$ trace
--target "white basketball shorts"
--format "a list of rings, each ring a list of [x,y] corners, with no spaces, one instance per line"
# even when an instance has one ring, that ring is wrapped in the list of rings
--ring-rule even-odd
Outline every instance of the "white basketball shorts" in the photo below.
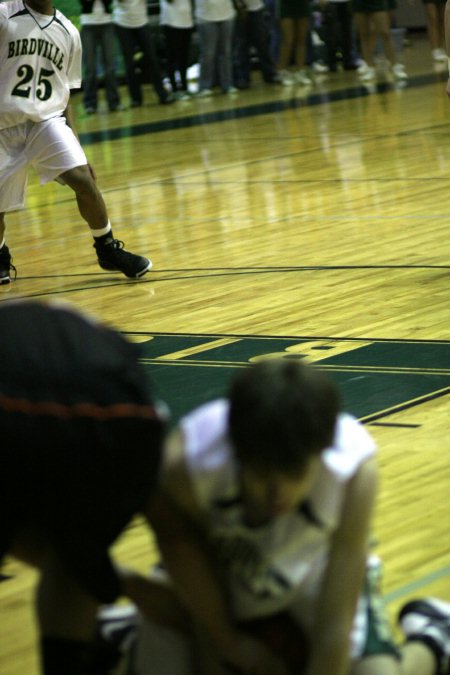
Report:
[[[29,167],[33,166],[39,174],[41,186],[53,180],[66,171],[88,163],[84,152],[72,129],[68,126],[64,117],[60,116],[37,123],[30,121],[0,131],[0,212],[4,212],[24,208],[28,173]]]

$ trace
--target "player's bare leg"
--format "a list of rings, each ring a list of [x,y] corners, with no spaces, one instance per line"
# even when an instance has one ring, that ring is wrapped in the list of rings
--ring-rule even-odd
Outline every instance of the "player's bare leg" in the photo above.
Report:
[[[96,184],[93,172],[89,165],[82,165],[61,174],[60,178],[75,192],[78,207],[81,215],[90,227],[94,240],[94,245],[100,266],[104,269],[110,271],[119,271],[131,278],[139,278],[151,268],[152,264],[147,258],[126,251],[123,247],[123,242],[114,239],[104,199]]]
[[[108,225],[108,216],[106,206],[103,197],[96,184],[88,164],[74,168],[60,175],[63,180],[75,193],[78,206],[81,215],[88,224],[91,230],[100,230]]]
[[[367,657],[353,667],[351,671],[351,675],[434,675],[436,667],[436,662],[432,652],[425,645],[418,643],[414,643],[406,644],[401,651],[401,661],[397,660],[391,656],[385,655]]]

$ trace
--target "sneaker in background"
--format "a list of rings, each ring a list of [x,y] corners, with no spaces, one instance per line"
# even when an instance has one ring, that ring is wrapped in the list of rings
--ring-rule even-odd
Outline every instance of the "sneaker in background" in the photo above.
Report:
[[[404,65],[400,63],[396,63],[392,68],[392,70],[393,74],[396,79],[408,79],[408,76],[405,70],[405,66]]]
[[[312,84],[312,80],[311,79],[307,74],[305,70],[300,70],[295,73],[295,80],[298,84],[307,86]]]
[[[376,71],[374,67],[366,66],[364,69],[360,70],[358,68],[358,73],[359,77],[362,82],[368,82],[372,81],[376,79]]]
[[[282,84],[286,86],[290,86],[295,84],[296,83],[296,79],[293,73],[287,70],[281,70],[279,73],[279,77]]]
[[[204,97],[209,97],[213,95],[213,91],[211,89],[205,88],[207,89],[201,89],[196,93],[197,97],[206,98]]]
[[[441,48],[437,48],[432,50],[432,59],[435,61],[447,61],[447,54],[445,50]]]
[[[329,66],[321,61],[316,61],[312,63],[312,69],[315,73],[322,74],[329,72],[330,70]]]
[[[437,675],[448,675],[450,671],[450,603],[434,598],[426,598],[409,601],[399,612],[398,622],[408,642],[417,641],[425,643],[435,654],[438,665]]]

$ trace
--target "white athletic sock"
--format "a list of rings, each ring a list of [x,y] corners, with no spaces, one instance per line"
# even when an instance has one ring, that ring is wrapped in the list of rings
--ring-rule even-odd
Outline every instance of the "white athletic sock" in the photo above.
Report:
[[[107,224],[104,228],[100,229],[91,229],[94,238],[98,238],[104,236],[108,234],[112,231],[112,228],[109,219]]]

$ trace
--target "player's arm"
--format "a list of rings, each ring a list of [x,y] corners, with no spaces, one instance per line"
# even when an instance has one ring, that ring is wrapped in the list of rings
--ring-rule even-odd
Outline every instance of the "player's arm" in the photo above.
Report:
[[[177,430],[169,436],[164,455],[164,464],[161,487],[148,506],[146,517],[156,536],[162,559],[175,586],[178,597],[188,613],[207,633],[221,656],[245,675],[286,675],[285,669],[273,655],[261,644],[241,633],[235,627],[227,602],[226,594],[218,576],[218,570],[208,546],[208,539],[205,521],[194,492],[184,460],[182,433]]]
[[[75,120],[75,116],[73,110],[70,100],[69,101],[63,115],[65,117],[67,125],[70,127],[77,138],[79,140],[78,134],[77,132]]]
[[[79,141],[78,133],[76,128],[75,117],[71,104],[69,99],[69,101],[63,115],[65,117],[67,125],[71,128],[74,134]],[[88,162],[88,167],[91,174],[94,180],[96,180],[96,175],[92,165]]]
[[[445,29],[445,41],[448,60],[449,73],[449,77],[447,81],[446,92],[448,97],[450,98],[450,0],[447,0],[445,7],[444,23]]]
[[[377,470],[374,459],[370,459],[363,464],[348,485],[342,509],[340,525],[332,540],[329,560],[317,605],[318,611],[311,647],[311,658],[306,675],[322,675],[327,672],[336,675],[345,675],[349,669],[349,639],[358,600],[363,584],[371,523],[377,487]]]

